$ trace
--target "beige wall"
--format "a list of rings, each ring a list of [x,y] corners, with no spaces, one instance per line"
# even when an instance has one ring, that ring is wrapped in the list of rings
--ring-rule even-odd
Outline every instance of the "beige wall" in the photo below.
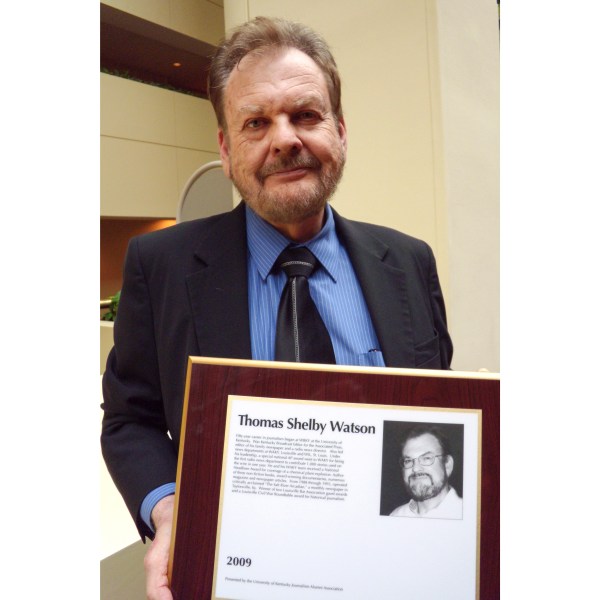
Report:
[[[331,45],[342,76],[344,109],[349,139],[349,152],[345,175],[333,203],[347,217],[387,225],[425,240],[434,248],[448,307],[450,326],[456,348],[453,366],[457,370],[499,369],[498,317],[498,34],[496,0],[335,0],[299,3],[286,0],[224,0],[226,30],[257,15],[280,16],[308,23],[323,34]]]
[[[449,249],[448,253],[450,280],[445,293],[449,304],[455,345],[454,368],[485,367],[493,371],[500,371],[499,342],[500,307],[499,302],[499,55],[498,12],[495,0],[439,0],[437,4],[441,102],[443,133],[445,195],[447,204]]]
[[[206,100],[101,73],[101,216],[174,218],[181,192],[190,175],[201,165],[219,158],[216,134],[216,121],[210,103]]]

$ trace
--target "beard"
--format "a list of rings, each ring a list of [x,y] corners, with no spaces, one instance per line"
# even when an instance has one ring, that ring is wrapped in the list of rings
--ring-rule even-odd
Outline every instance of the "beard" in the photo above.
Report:
[[[448,484],[448,478],[446,477],[441,481],[435,483],[430,475],[425,473],[416,475],[414,474],[409,477],[407,484],[408,490],[412,498],[416,501],[424,501],[436,497]]]
[[[324,168],[321,162],[312,155],[300,155],[280,158],[275,162],[261,168],[255,176],[254,186],[249,184],[236,176],[236,172],[232,165],[231,178],[240,195],[253,210],[267,222],[281,224],[294,224],[318,214],[333,195],[342,176],[345,163],[345,156],[341,147],[330,164]],[[265,182],[268,176],[281,170],[291,169],[304,168],[312,170],[317,176],[315,181],[308,182],[300,181],[280,185],[277,190],[265,190]]]

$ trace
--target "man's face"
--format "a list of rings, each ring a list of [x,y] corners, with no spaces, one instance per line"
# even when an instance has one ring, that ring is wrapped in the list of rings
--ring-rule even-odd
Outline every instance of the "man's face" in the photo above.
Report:
[[[442,490],[448,486],[448,480],[453,468],[453,460],[451,456],[438,456],[443,453],[442,448],[438,440],[434,435],[427,433],[418,437],[409,439],[403,449],[402,458],[416,459],[421,456],[428,454],[436,457],[432,465],[428,466],[423,466],[416,460],[411,468],[403,469],[404,482],[412,498],[417,501],[423,501],[437,496]]]
[[[244,199],[256,213],[272,224],[295,224],[322,211],[326,202],[333,193],[342,174],[346,153],[346,135],[344,122],[335,120],[324,75],[312,59],[298,49],[277,49],[262,55],[252,54],[246,56],[232,72],[228,80],[224,95],[224,112],[228,132],[219,131],[220,154],[225,172],[232,180]]]

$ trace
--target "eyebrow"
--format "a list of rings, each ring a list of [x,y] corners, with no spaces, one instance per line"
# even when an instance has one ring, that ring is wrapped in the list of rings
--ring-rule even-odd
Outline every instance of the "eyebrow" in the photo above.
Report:
[[[259,114],[264,111],[264,110],[263,106],[259,105],[244,105],[239,108],[237,112],[240,114]]]
[[[418,458],[427,454],[434,454],[436,453],[432,450],[430,450],[415,456],[417,457],[411,457],[403,453],[402,456],[403,460],[405,458],[413,459],[411,458]]]
[[[312,104],[316,105],[318,109],[324,111],[326,107],[321,96],[317,94],[310,94],[296,100],[293,104],[295,109],[304,108]]]
[[[319,94],[310,94],[295,100],[292,104],[293,109],[296,110],[304,108],[311,105],[315,105],[319,110],[324,111],[326,110],[326,106],[322,98]],[[238,114],[244,115],[248,114],[253,115],[262,114],[265,110],[265,105],[251,104],[241,105],[237,111]]]

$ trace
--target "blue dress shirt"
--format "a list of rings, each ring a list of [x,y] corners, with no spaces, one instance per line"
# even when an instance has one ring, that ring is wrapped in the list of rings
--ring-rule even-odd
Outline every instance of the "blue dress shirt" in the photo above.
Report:
[[[248,274],[250,329],[252,356],[255,360],[274,360],[276,321],[280,297],[287,278],[284,272],[273,274],[271,270],[280,253],[289,245],[308,247],[322,265],[309,279],[310,293],[331,337],[337,364],[352,365],[385,366],[376,335],[362,291],[345,248],[340,243],[336,234],[332,211],[327,204],[325,224],[318,234],[308,242],[301,244],[293,243],[246,206],[247,230],[247,240],[249,253]]]

